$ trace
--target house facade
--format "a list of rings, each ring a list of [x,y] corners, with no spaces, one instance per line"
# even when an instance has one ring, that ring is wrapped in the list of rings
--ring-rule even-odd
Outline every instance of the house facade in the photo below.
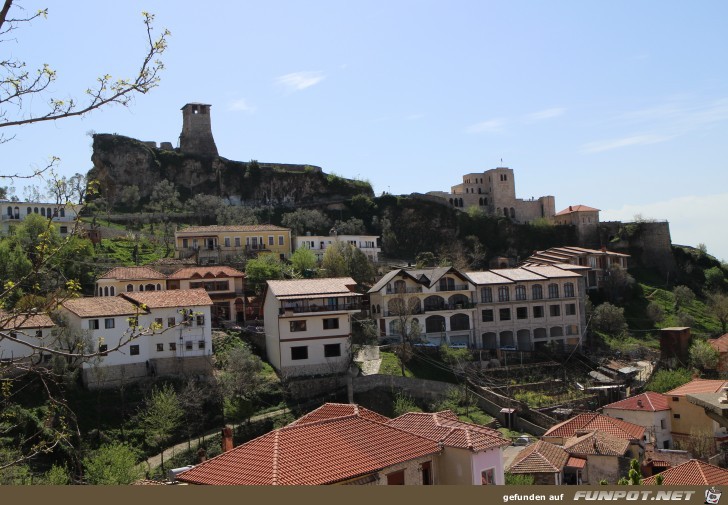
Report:
[[[506,470],[509,473],[517,475],[528,475],[533,476],[535,485],[563,485],[566,481],[567,468],[571,469],[574,474],[582,469],[585,462],[576,458],[570,458],[569,454],[560,446],[540,439],[535,443],[528,446],[517,455]]]
[[[203,267],[192,267],[179,269],[167,277],[166,285],[168,290],[204,289],[212,300],[211,314],[213,327],[217,327],[224,321],[232,321],[241,322],[245,320],[244,273],[229,266],[205,266]]]
[[[580,432],[565,441],[563,447],[571,456],[586,460],[586,464],[581,473],[581,483],[586,484],[597,484],[603,480],[615,485],[619,479],[628,473],[632,454],[629,449],[630,442],[626,439],[617,437],[602,431],[592,431],[590,432]]]
[[[284,375],[295,376],[340,373],[346,370],[350,363],[351,347],[351,316],[361,310],[361,294],[354,292],[356,283],[352,278],[335,278],[267,281],[267,287],[263,303],[266,339],[266,354],[271,365]]]
[[[12,232],[13,228],[24,220],[28,215],[35,214],[50,219],[58,230],[60,235],[64,237],[72,233],[78,214],[83,207],[82,205],[66,204],[61,205],[53,203],[2,201],[0,204],[2,211],[0,214],[0,231],[5,235]]]
[[[373,262],[377,262],[381,249],[378,245],[380,236],[370,235],[341,235],[334,234],[327,236],[317,236],[311,235],[297,236],[295,239],[295,250],[303,247],[307,248],[313,252],[319,262],[323,259],[326,249],[334,243],[339,242],[349,243],[358,249],[363,253]]]
[[[97,279],[95,290],[96,296],[115,296],[122,293],[128,292],[161,291],[166,289],[166,282],[167,276],[157,270],[143,266],[135,266],[133,267],[115,267],[103,274]]]
[[[648,442],[661,449],[671,449],[673,445],[671,432],[672,428],[669,396],[654,392],[648,392],[606,405],[602,409],[602,413],[607,416],[645,427],[648,437]]]
[[[142,292],[124,293],[115,297],[101,297],[69,299],[61,304],[60,311],[69,329],[82,335],[92,353],[101,353],[96,357],[83,363],[83,380],[90,387],[108,387],[150,376],[192,373],[209,373],[212,350],[210,316],[211,299],[203,289],[166,292]]]
[[[695,379],[664,394],[668,397],[672,417],[671,421],[672,429],[671,433],[676,448],[689,450],[694,439],[706,437],[712,439],[711,451],[714,455],[717,451],[717,444],[728,440],[728,430],[708,415],[703,407],[690,402],[686,396],[690,395],[708,393],[722,393],[728,382],[721,380]]]
[[[176,257],[180,259],[195,258],[199,264],[216,264],[225,262],[240,256],[255,256],[260,253],[272,253],[282,259],[288,259],[292,253],[291,229],[270,225],[214,225],[212,226],[192,226],[175,231],[175,239]]]
[[[0,334],[6,334],[8,338],[0,335],[0,362],[13,362],[29,360],[36,364],[49,363],[52,356],[50,353],[43,353],[30,347],[24,343],[40,347],[49,347],[53,345],[55,338],[54,332],[55,324],[47,314],[11,314],[0,311]],[[12,339],[17,339],[17,342]]]

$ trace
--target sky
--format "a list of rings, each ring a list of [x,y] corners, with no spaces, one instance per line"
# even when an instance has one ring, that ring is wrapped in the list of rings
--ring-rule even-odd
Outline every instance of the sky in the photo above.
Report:
[[[35,20],[0,43],[2,54],[24,60],[31,69],[48,62],[59,76],[47,95],[26,99],[23,112],[39,112],[49,97],[80,97],[99,75],[132,76],[145,51],[141,11],[154,12],[156,32],[166,28],[171,32],[160,85],[148,94],[137,96],[128,107],[112,106],[80,118],[13,129],[14,140],[1,145],[0,174],[27,173],[53,156],[61,158],[58,171],[64,176],[91,169],[91,133],[116,133],[144,140],[177,142],[181,129],[181,106],[192,101],[212,104],[212,129],[220,155],[232,160],[310,164],[342,176],[370,181],[376,194],[447,191],[467,174],[506,165],[514,170],[517,198],[555,195],[557,211],[578,203],[600,208],[602,220],[632,220],[634,216],[669,221],[673,243],[696,246],[703,242],[711,255],[728,261],[728,233],[723,232],[728,209],[728,1],[660,2],[498,1],[249,1],[127,0],[115,3],[80,0],[61,4],[26,0],[21,3],[28,12],[49,6],[48,18]]]

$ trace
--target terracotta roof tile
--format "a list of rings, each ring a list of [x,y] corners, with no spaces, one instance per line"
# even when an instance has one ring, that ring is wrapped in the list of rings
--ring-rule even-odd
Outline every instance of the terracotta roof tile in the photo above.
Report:
[[[277,297],[284,297],[316,295],[337,295],[358,296],[358,294],[351,291],[350,287],[356,286],[356,282],[350,277],[342,277],[338,278],[303,279],[295,280],[267,280],[268,292]]]
[[[698,379],[693,379],[693,380],[685,384],[665,393],[666,395],[677,396],[683,396],[688,394],[701,393],[713,393],[722,391],[723,388],[727,381],[720,380]]]
[[[298,425],[321,421],[322,420],[352,416],[356,416],[386,424],[391,419],[387,417],[355,404],[327,403],[312,411],[288,425]]]
[[[719,353],[723,353],[728,352],[728,333],[727,333],[717,338],[708,340],[709,345]]]
[[[693,486],[712,485],[728,485],[728,470],[694,459],[668,469],[660,473],[663,477],[662,485],[689,485]],[[642,485],[652,485],[656,484],[656,475],[642,480]]]
[[[192,267],[182,268],[169,275],[167,279],[182,279],[203,278],[212,276],[215,277],[245,277],[244,273],[238,270],[228,266],[204,266],[202,267]]]
[[[510,445],[510,441],[504,438],[497,430],[469,423],[459,421],[454,413],[449,411],[434,413],[408,413],[388,422],[388,425],[397,427],[438,442],[448,446],[469,449],[476,452]]]
[[[177,476],[180,481],[198,484],[219,485],[317,485],[334,483],[363,476],[400,463],[438,453],[442,450],[436,442],[360,416],[348,416],[301,424],[293,424],[273,431],[205,462]]]
[[[123,293],[119,296],[130,300],[134,302],[143,304],[150,308],[164,308],[212,305],[212,301],[209,295],[204,289],[200,288],[196,289],[159,291],[151,291]]]
[[[42,328],[47,328],[54,327],[55,324],[47,314],[13,314],[0,312],[0,329],[19,329]]]
[[[580,205],[573,205],[555,214],[556,216],[572,214],[573,212],[598,211],[600,210],[598,209],[584,205],[578,204]]]
[[[634,411],[649,411],[654,412],[658,411],[671,410],[668,401],[668,397],[662,394],[654,392],[648,392],[618,401],[604,406],[603,409],[614,409]]]
[[[565,466],[568,467],[575,468],[579,468],[581,469],[586,467],[587,461],[586,459],[570,456],[567,461],[567,462]]]
[[[624,456],[628,449],[630,444],[629,440],[622,438],[618,438],[602,431],[594,431],[582,435],[578,435],[570,438],[565,441],[563,447],[569,454],[590,455]]]
[[[507,471],[510,473],[552,473],[561,472],[569,459],[569,455],[563,448],[551,443],[540,440],[522,450],[514,459]]]
[[[261,225],[222,225],[200,226],[192,226],[181,229],[177,231],[177,234],[186,233],[211,233],[213,234],[221,232],[253,232],[276,231],[290,231],[290,229],[273,225],[265,224]]]
[[[64,308],[82,318],[94,317],[125,315],[132,315],[138,313],[138,308],[133,304],[127,300],[120,297],[89,297],[85,298],[70,299],[65,301],[61,304]]]
[[[552,427],[542,436],[547,437],[560,437],[567,438],[573,436],[578,432],[582,432],[598,430],[606,432],[614,436],[630,440],[641,440],[644,435],[645,428],[628,422],[616,419],[597,413],[584,413],[567,420]]]
[[[166,279],[167,277],[160,272],[151,268],[143,266],[136,266],[134,267],[116,267],[111,269],[99,277],[98,280],[104,279],[127,280],[149,280]]]

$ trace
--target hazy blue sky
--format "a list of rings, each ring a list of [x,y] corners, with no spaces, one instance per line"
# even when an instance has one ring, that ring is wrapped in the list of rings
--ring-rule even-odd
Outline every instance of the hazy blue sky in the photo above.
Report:
[[[728,2],[542,1],[326,1],[204,2],[151,0],[48,2],[24,1],[29,11],[49,5],[49,16],[16,32],[16,39],[2,42],[3,56],[14,55],[31,65],[50,64],[60,73],[52,92],[63,97],[81,94],[102,72],[124,77],[133,74],[145,49],[141,10],[156,13],[156,27],[172,31],[160,87],[148,95],[137,97],[129,108],[111,107],[80,119],[16,129],[16,139],[2,146],[2,172],[26,171],[53,155],[61,157],[61,173],[68,175],[91,168],[89,131],[123,134],[144,140],[177,142],[181,127],[181,106],[188,102],[212,103],[213,131],[220,154],[228,159],[312,164],[347,177],[369,179],[375,190],[401,194],[447,189],[461,181],[461,175],[505,165],[515,170],[517,197],[555,195],[557,211],[576,203],[601,208],[603,220],[630,219],[636,214],[671,221],[672,242],[693,245],[704,242],[710,253],[728,260],[728,235],[724,231],[728,208]],[[42,100],[37,97],[24,103],[28,110],[42,110]]]

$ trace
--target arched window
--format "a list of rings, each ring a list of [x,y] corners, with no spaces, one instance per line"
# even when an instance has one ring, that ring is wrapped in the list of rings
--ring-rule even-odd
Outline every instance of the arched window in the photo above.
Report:
[[[161,284],[158,283],[156,286],[156,290],[159,291],[161,291]]]
[[[142,292],[144,291],[144,287],[141,283],[139,286],[139,291]]]
[[[450,327],[452,331],[462,331],[470,329],[470,318],[465,314],[456,314],[450,317]]]
[[[7,215],[11,217],[12,219],[13,214],[13,210],[12,206],[8,206],[7,211]]]
[[[461,198],[459,198],[459,207],[463,207],[463,199]]]
[[[546,328],[535,328],[533,332],[534,339],[544,339],[548,337]]]
[[[425,311],[443,310],[445,306],[445,300],[440,296],[435,295],[431,295],[424,299],[424,307]]]
[[[492,289],[489,287],[485,287],[481,288],[481,303],[492,303],[493,300],[492,295]]]
[[[482,345],[484,349],[497,349],[497,337],[496,333],[492,332],[482,333],[481,339],[482,337]]]
[[[39,213],[39,211],[37,207],[34,207],[34,213],[37,214]]]
[[[574,288],[574,284],[570,282],[568,282],[564,284],[564,296],[570,298],[575,296]]]
[[[49,219],[50,218],[52,217],[52,213],[51,208],[47,208],[46,211],[46,215]]]
[[[127,292],[133,292],[133,285],[131,284],[127,284],[126,289]]]
[[[515,292],[516,300],[526,300],[526,287],[521,285],[515,287]]]
[[[442,316],[436,315],[427,317],[425,321],[426,333],[441,333],[446,331],[446,327],[445,318]]]
[[[45,212],[45,208],[41,208],[40,210],[41,216],[45,217],[46,213]]]
[[[510,209],[510,217],[514,219],[515,219],[516,215],[515,210],[512,206]]]
[[[482,188],[479,187],[478,190],[478,194],[482,194]]]
[[[554,338],[555,337],[561,337],[564,335],[562,326],[555,326],[550,328],[550,337]]]
[[[479,205],[482,206],[483,204],[483,199],[481,196],[479,199]]]
[[[450,291],[454,290],[454,279],[450,278],[441,278],[439,282],[439,290],[442,291]]]
[[[539,300],[543,298],[543,292],[542,285],[538,284],[536,284],[532,286],[532,299],[535,300]]]
[[[548,285],[549,299],[559,298],[559,288],[558,284],[552,283]]]
[[[19,207],[16,206],[14,209],[14,217],[15,219],[19,219],[20,213]]]
[[[27,212],[27,215],[30,215],[32,213],[32,209],[31,207],[27,207],[26,211],[27,210],[26,214]]]
[[[450,197],[449,202],[451,205],[454,205],[453,199],[451,198]]]
[[[110,294],[111,296],[115,296],[115,288],[116,287],[112,286],[110,288]]]
[[[146,284],[144,288],[145,291],[155,291],[155,285],[150,283],[151,284]]]
[[[514,336],[512,331],[508,330],[500,332],[500,345],[503,349],[503,347],[515,347]]]
[[[508,301],[510,300],[509,289],[507,286],[502,286],[498,288],[498,294],[499,302],[503,302]]]
[[[397,293],[406,293],[406,284],[404,280],[398,280],[394,282],[394,292]]]
[[[98,295],[96,296],[102,296],[103,292],[103,288],[102,287],[98,287]]]
[[[109,296],[109,290],[107,285],[105,288],[104,286],[104,296]]]

